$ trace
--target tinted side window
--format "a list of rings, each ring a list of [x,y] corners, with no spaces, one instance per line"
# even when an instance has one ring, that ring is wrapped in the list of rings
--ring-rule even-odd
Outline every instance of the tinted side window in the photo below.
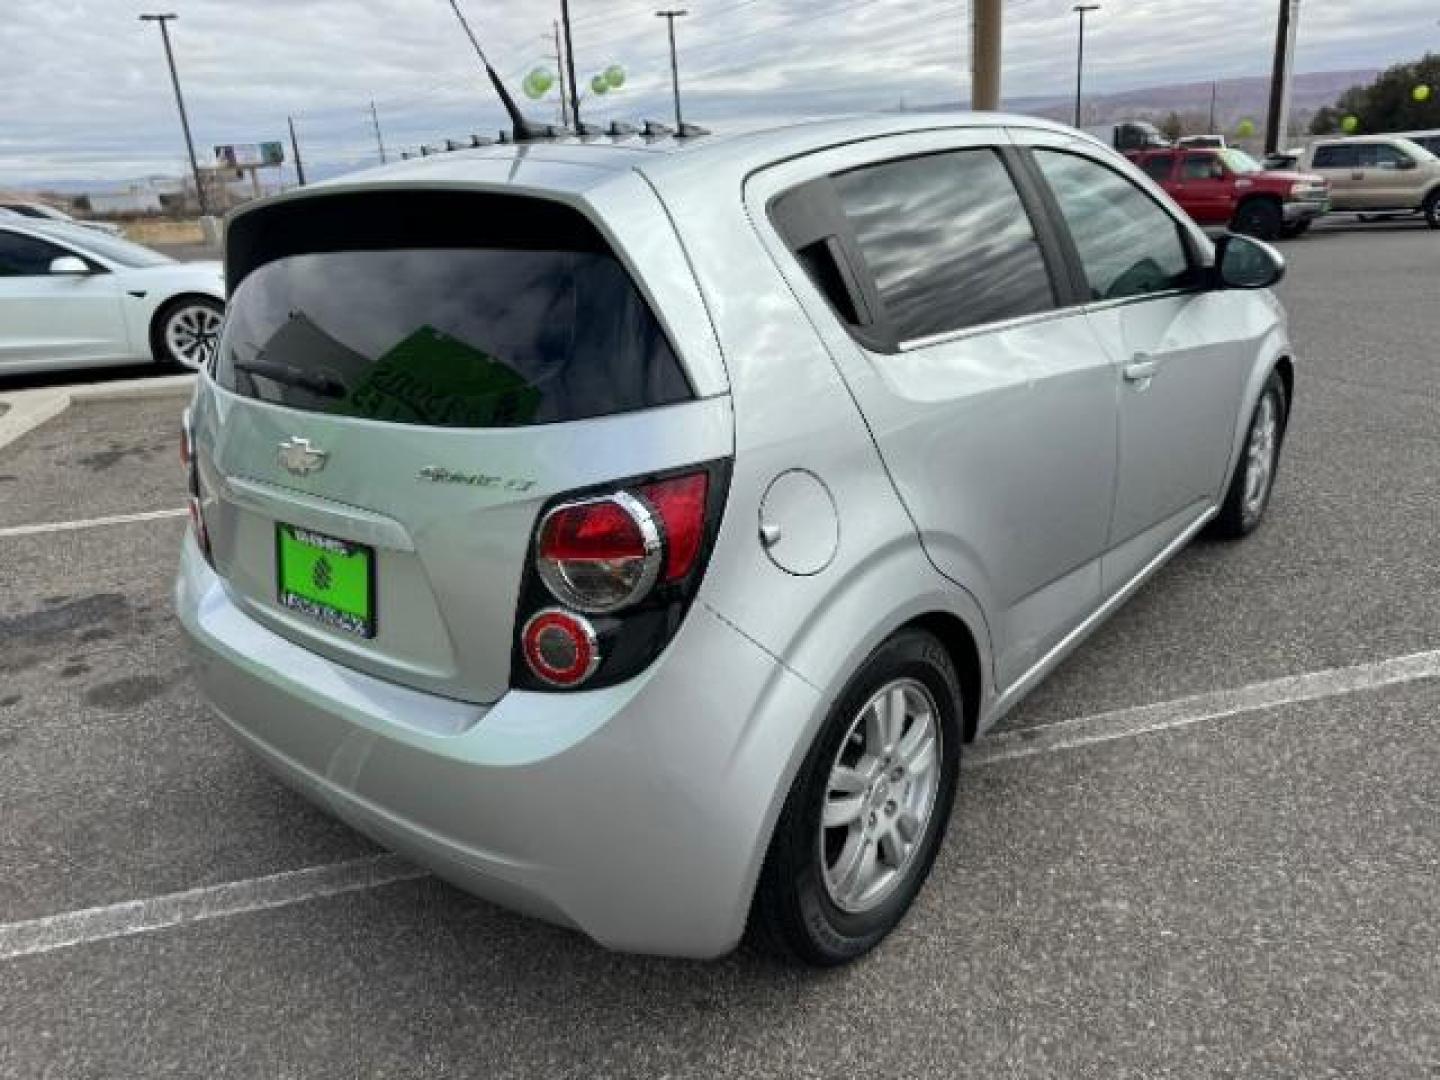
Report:
[[[1004,164],[993,150],[966,150],[929,155],[860,168],[834,177],[835,189],[871,272],[896,339],[904,341],[1048,310],[1056,305],[1053,288],[1030,220]]]
[[[1380,168],[1388,168],[1393,169],[1404,163],[1412,160],[1410,156],[1397,148],[1387,144],[1376,144],[1368,149],[1373,151],[1375,158],[1374,165]]]
[[[1192,180],[1206,180],[1215,179],[1222,175],[1217,156],[1210,154],[1192,154],[1186,156],[1182,165],[1181,179]]]
[[[1190,273],[1189,260],[1177,222],[1132,182],[1105,167],[1076,155],[1040,150],[1033,155],[1053,191],[1077,249],[1093,299],[1118,299],[1180,287],[1188,283]]]
[[[1167,181],[1170,177],[1173,170],[1174,155],[1164,154],[1145,158],[1141,164],[1142,170],[1149,176],[1159,182]]]
[[[68,252],[46,242],[23,235],[0,230],[0,276],[40,276],[49,274],[49,265],[54,259],[65,256]]]
[[[1357,167],[1358,156],[1356,146],[1347,146],[1331,145],[1318,147],[1315,152],[1312,167],[1317,168],[1340,169]]]

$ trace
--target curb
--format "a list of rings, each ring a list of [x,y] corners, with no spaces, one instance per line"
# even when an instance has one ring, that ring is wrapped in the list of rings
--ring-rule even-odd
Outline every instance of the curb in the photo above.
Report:
[[[185,374],[112,382],[19,391],[0,394],[0,401],[10,406],[0,417],[0,449],[4,447],[65,412],[75,402],[140,400],[189,393],[194,385],[196,376]]]

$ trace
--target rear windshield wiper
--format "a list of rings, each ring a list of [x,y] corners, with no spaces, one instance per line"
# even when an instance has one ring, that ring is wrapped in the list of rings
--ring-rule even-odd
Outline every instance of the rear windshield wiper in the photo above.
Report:
[[[322,373],[312,373],[291,365],[259,359],[245,361],[236,359],[232,365],[235,370],[262,377],[281,384],[306,390],[319,396],[337,398],[344,397],[349,390],[344,383],[330,375]]]

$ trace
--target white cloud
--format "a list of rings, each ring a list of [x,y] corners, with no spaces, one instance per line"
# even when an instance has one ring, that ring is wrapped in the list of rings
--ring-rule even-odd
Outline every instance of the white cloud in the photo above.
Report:
[[[213,144],[283,138],[287,114],[296,114],[307,161],[326,170],[368,163],[376,155],[367,106],[375,98],[392,149],[501,127],[502,117],[444,0],[175,0],[174,46],[198,147],[206,158]],[[687,117],[713,126],[748,116],[804,115],[956,100],[967,92],[967,8],[957,0],[694,0],[678,28]],[[185,156],[157,28],[136,21],[145,0],[11,0],[0,35],[0,184],[67,182],[102,186],[153,172],[180,172]],[[1248,0],[1112,0],[1089,21],[1087,85],[1096,92],[1267,72],[1273,37],[1273,4]],[[630,80],[617,96],[587,103],[587,118],[669,116],[669,70],[664,24],[642,0],[572,0],[580,79],[615,61],[627,68]],[[1376,0],[1368,5],[1308,4],[1301,14],[1300,70],[1357,69],[1412,58],[1440,36],[1429,0]],[[1068,0],[1009,0],[1005,44],[1005,91],[1010,96],[1066,95],[1073,79],[1075,21]],[[465,10],[516,91],[523,71],[546,61],[557,4],[464,0]],[[554,117],[553,102],[529,107],[538,116]]]

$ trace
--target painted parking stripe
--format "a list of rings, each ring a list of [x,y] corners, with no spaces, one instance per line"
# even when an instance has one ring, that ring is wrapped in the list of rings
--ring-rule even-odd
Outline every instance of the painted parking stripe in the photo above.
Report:
[[[186,516],[188,512],[185,508],[163,510],[60,522],[36,524],[0,528],[0,539],[57,533],[133,523],[177,518]]]
[[[1276,708],[1440,677],[1440,649],[1351,667],[1301,674],[1154,704],[1123,709],[1032,728],[1010,730],[982,739],[967,756],[968,764],[977,766],[1062,751]]]
[[[168,929],[177,926],[293,905],[312,900],[428,877],[427,873],[394,855],[384,854],[335,864],[314,867],[13,923],[0,926],[0,961],[50,952],[63,948]]]
[[[0,924],[0,961],[52,952],[59,949],[266,910],[422,878],[427,873],[391,854],[370,857],[8,924]],[[1180,728],[1283,706],[1373,690],[1440,677],[1440,649],[1368,664],[1298,675],[1151,705],[1118,710],[1036,728],[1005,732],[986,738],[966,755],[969,768]]]

